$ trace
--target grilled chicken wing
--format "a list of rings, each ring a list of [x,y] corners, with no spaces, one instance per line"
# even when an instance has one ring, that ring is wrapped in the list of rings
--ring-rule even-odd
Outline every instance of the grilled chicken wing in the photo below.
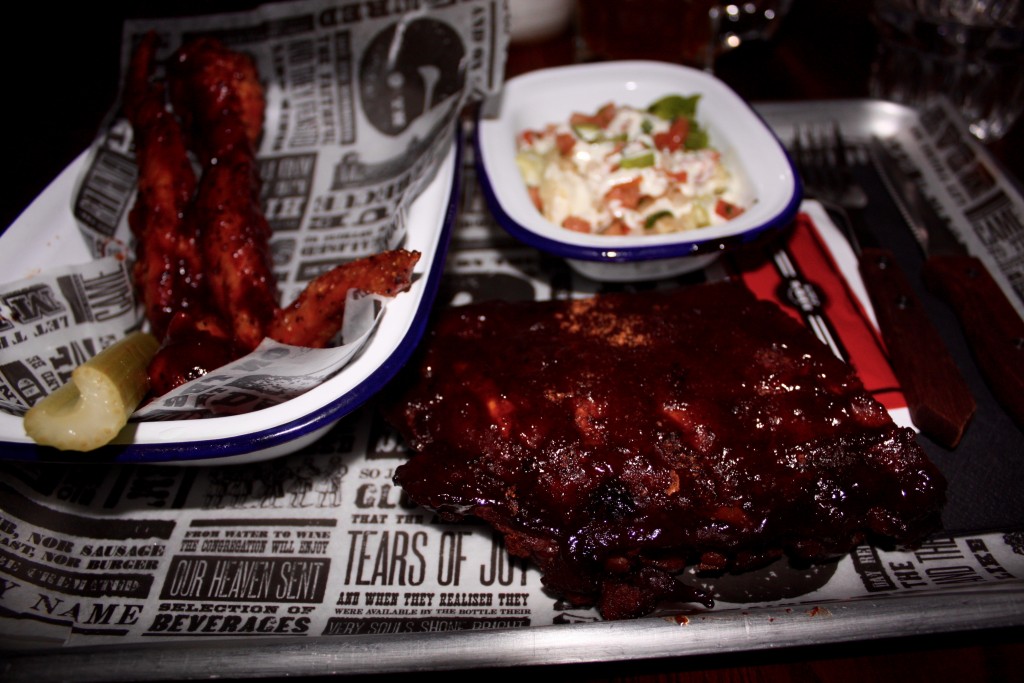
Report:
[[[137,243],[133,275],[154,334],[159,338],[165,334],[169,321],[176,311],[190,308],[199,297],[202,268],[193,225],[186,216],[196,188],[197,180],[188,156],[180,123],[174,113],[166,107],[164,84],[151,80],[157,36],[151,33],[144,38],[133,56],[125,91],[125,113],[133,127],[139,175],[136,202],[129,215],[129,222]]]
[[[199,38],[184,45],[178,50],[169,67],[170,92],[175,109],[180,113],[194,142],[193,146],[204,165],[224,155],[234,148],[247,146],[255,151],[261,135],[264,121],[265,95],[254,61],[246,54],[232,50],[213,38]]]
[[[213,305],[230,324],[235,343],[247,352],[255,348],[266,335],[266,330],[278,307],[276,282],[271,265],[269,240],[271,231],[258,201],[258,174],[255,158],[244,150],[235,148],[204,171],[196,199],[195,214],[201,227],[200,242],[203,259],[205,280]]]
[[[277,309],[277,290],[270,259],[269,239],[271,231],[259,203],[259,179],[255,150],[262,131],[265,99],[254,61],[247,55],[229,49],[215,39],[201,38],[182,45],[169,66],[171,96],[176,108],[186,120],[194,148],[204,167],[195,205],[206,282],[213,306],[231,326],[233,339],[237,347],[247,352],[256,347],[264,337],[267,325]]]
[[[411,272],[421,255],[418,251],[394,250],[373,255],[338,266],[311,281],[292,304],[278,312],[269,329],[269,336],[279,342],[298,346],[323,347],[340,331],[343,320],[346,298],[350,289],[386,296],[393,296],[408,289],[411,283]]]
[[[135,272],[153,330],[164,341],[149,369],[153,395],[159,395],[250,352],[267,336],[286,344],[323,347],[340,331],[349,289],[392,296],[408,289],[419,252],[395,250],[343,264],[319,277],[287,308],[280,308],[270,252],[271,229],[259,202],[260,178],[255,154],[263,126],[265,99],[254,61],[249,56],[230,50],[214,39],[200,38],[181,46],[167,66],[167,82],[152,78],[157,35],[149,34],[139,43],[127,76],[124,110],[136,131],[140,175],[138,200],[130,218],[137,245]],[[190,152],[203,169],[198,179],[192,169]]]

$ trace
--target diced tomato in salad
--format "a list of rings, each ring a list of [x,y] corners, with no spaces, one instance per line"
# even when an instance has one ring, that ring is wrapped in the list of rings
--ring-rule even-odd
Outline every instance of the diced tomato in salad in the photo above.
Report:
[[[668,131],[657,133],[653,136],[653,141],[657,149],[672,152],[678,151],[683,148],[689,131],[689,120],[684,117],[678,117],[671,125]]]
[[[614,185],[605,195],[606,202],[610,202],[617,201],[623,208],[632,209],[636,209],[642,197],[641,188],[641,178],[637,177],[632,180]]]
[[[577,216],[567,216],[562,223],[562,227],[575,232],[588,233],[592,232],[592,227],[589,222]]]
[[[724,218],[729,219],[735,218],[744,212],[743,208],[722,199],[718,199],[715,208],[715,213]]]
[[[531,203],[550,221],[572,231],[613,235],[634,235],[677,232],[719,224],[743,214],[747,201],[733,175],[725,166],[720,152],[709,144],[709,133],[696,117],[698,96],[667,95],[644,109],[608,102],[593,113],[574,112],[565,122],[547,124],[544,128],[524,131],[518,136],[516,162],[528,188]]]
[[[576,138],[570,134],[566,133],[561,133],[556,136],[555,141],[557,149],[562,156],[568,156],[571,154],[576,143]]]
[[[594,115],[589,115],[577,112],[572,114],[569,122],[571,127],[585,126],[589,125],[602,129],[606,129],[616,116],[618,109],[614,103],[607,103],[600,108]]]

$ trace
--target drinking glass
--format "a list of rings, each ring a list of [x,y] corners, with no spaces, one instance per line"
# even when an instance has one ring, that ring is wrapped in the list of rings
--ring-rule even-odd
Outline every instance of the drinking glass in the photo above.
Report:
[[[647,59],[679,63],[711,71],[718,55],[753,40],[764,40],[771,37],[791,4],[791,0],[756,0],[745,2],[727,3],[704,0],[577,0],[577,14],[580,42],[580,61],[619,59]]]
[[[1024,109],[1024,3],[1017,0],[875,0],[872,15],[879,37],[878,50],[872,69],[869,85],[871,96],[920,107],[936,96],[944,96],[959,108],[972,133],[982,141],[996,141],[1009,130]]]

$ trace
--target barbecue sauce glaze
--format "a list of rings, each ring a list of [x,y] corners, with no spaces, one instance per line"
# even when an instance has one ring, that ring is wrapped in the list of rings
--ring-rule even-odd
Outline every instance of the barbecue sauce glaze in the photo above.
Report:
[[[439,318],[385,411],[415,455],[397,470],[396,479],[412,500],[452,519],[474,514],[502,532],[509,552],[535,560],[549,589],[577,605],[597,605],[606,619],[642,616],[666,601],[711,601],[674,577],[689,564],[705,571],[739,570],[761,565],[786,553],[802,560],[827,560],[870,538],[911,542],[936,529],[946,483],[907,429],[896,426],[884,408],[866,393],[852,368],[834,357],[821,342],[772,303],[757,301],[742,285],[730,281],[655,292],[605,294],[589,299],[510,303],[491,301],[448,309]]]

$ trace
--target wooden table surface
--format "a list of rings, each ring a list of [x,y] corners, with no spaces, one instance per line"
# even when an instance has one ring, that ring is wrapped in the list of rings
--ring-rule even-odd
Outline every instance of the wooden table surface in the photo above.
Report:
[[[8,130],[14,130],[4,191],[0,196],[1,222],[6,227],[55,176],[88,145],[117,91],[117,68],[121,21],[126,16],[161,15],[169,3],[113,0],[106,2],[53,6],[47,3],[28,3],[18,21],[30,39],[2,41],[8,96]],[[542,680],[644,682],[667,681],[737,682],[742,681],[861,682],[887,680],[908,683],[942,681],[1024,681],[1024,634],[1003,629],[879,641],[870,639],[838,645],[650,660],[526,668],[520,671],[480,670],[410,674],[417,682],[482,680],[508,674]],[[797,0],[772,42],[743,46],[717,60],[716,73],[749,101],[800,100],[868,97],[867,82],[875,41],[867,0]],[[546,66],[571,63],[576,55],[572,34],[544,42],[510,48],[508,75]],[[1024,176],[1024,120],[1003,139],[989,148],[1019,182]],[[209,3],[181,1],[174,3],[176,12],[211,11]],[[379,677],[360,676],[352,680],[371,681]],[[246,3],[217,3],[236,7]]]

